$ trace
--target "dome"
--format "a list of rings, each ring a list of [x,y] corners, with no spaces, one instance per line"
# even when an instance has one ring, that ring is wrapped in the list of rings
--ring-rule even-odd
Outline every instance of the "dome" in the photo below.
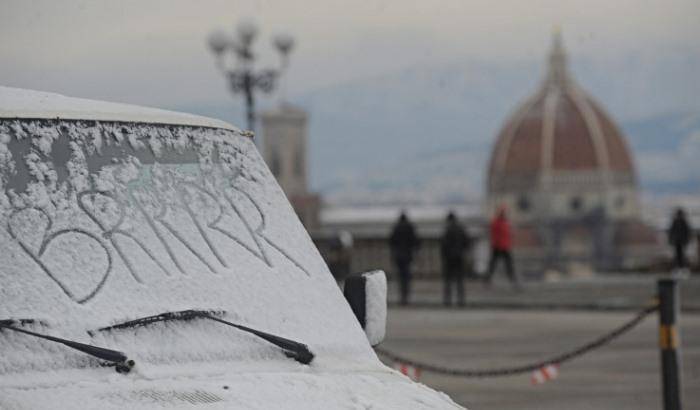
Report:
[[[648,263],[656,256],[656,232],[642,222],[634,161],[623,134],[603,108],[577,84],[567,69],[567,60],[560,34],[556,32],[549,58],[547,72],[538,90],[523,102],[506,121],[497,136],[489,163],[485,209],[490,214],[505,208],[514,225],[513,241],[515,256],[526,271],[541,272],[546,268],[567,269],[581,263],[600,269],[614,269]]]
[[[599,104],[578,86],[568,72],[565,53],[562,45],[561,36],[557,33],[554,38],[552,50],[550,54],[548,72],[539,90],[522,104],[506,122],[499,134],[491,156],[488,177],[488,191],[492,193],[551,188],[552,184],[563,183],[574,184],[584,181],[590,185],[636,185],[634,164],[623,135],[612,119]]]

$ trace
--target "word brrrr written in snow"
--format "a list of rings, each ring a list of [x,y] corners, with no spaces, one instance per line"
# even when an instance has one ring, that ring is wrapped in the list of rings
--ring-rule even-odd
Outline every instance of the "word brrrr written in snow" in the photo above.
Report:
[[[100,230],[97,234],[81,227],[53,229],[54,221],[46,211],[32,206],[12,211],[8,219],[8,231],[21,248],[62,291],[75,302],[82,304],[98,295],[113,269],[114,251],[137,283],[144,283],[135,255],[126,249],[135,249],[154,262],[164,275],[172,275],[171,265],[182,274],[187,275],[186,262],[194,261],[213,274],[219,274],[217,267],[229,268],[231,264],[224,256],[234,247],[240,248],[269,267],[274,267],[270,252],[276,252],[309,277],[309,272],[294,258],[265,234],[267,220],[261,208],[248,193],[233,186],[214,192],[191,182],[180,183],[170,200],[165,201],[153,192],[131,187],[126,190],[127,200],[118,200],[113,192],[92,190],[83,191],[77,195],[80,210]],[[58,246],[70,239],[67,245],[74,248],[82,244],[103,255],[100,267],[88,267],[92,271],[85,273],[86,266],[57,267],[49,251],[52,246]],[[17,227],[33,219],[24,217],[26,213],[36,213],[43,222],[43,233],[37,246]],[[149,229],[151,236],[127,227],[127,219],[141,229]]]

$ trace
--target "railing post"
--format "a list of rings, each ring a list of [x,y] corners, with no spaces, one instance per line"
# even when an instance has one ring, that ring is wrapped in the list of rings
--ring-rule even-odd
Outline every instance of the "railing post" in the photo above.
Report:
[[[679,310],[679,302],[677,282],[674,278],[658,279],[659,317],[659,340],[661,360],[662,382],[662,387],[664,410],[681,410],[680,351],[680,341],[676,323]]]

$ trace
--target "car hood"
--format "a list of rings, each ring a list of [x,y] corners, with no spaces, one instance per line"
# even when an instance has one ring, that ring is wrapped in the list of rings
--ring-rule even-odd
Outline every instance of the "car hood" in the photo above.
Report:
[[[5,409],[123,409],[153,409],[157,408],[180,409],[200,408],[207,409],[461,409],[447,395],[433,390],[383,366],[365,370],[339,371],[325,371],[308,368],[303,371],[272,371],[223,372],[214,365],[190,365],[185,369],[175,367],[165,370],[168,375],[148,375],[135,371],[127,376],[115,374],[92,380],[82,375],[81,381],[70,381],[76,374],[42,373],[33,376],[27,375],[0,386],[0,408]]]

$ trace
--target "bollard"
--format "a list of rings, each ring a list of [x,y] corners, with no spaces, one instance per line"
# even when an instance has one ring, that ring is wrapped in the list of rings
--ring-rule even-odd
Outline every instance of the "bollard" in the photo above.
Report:
[[[671,278],[665,278],[658,281],[659,315],[659,340],[661,360],[662,382],[662,387],[664,410],[681,410],[680,352],[680,342],[676,324],[679,307],[678,289],[676,280]]]

